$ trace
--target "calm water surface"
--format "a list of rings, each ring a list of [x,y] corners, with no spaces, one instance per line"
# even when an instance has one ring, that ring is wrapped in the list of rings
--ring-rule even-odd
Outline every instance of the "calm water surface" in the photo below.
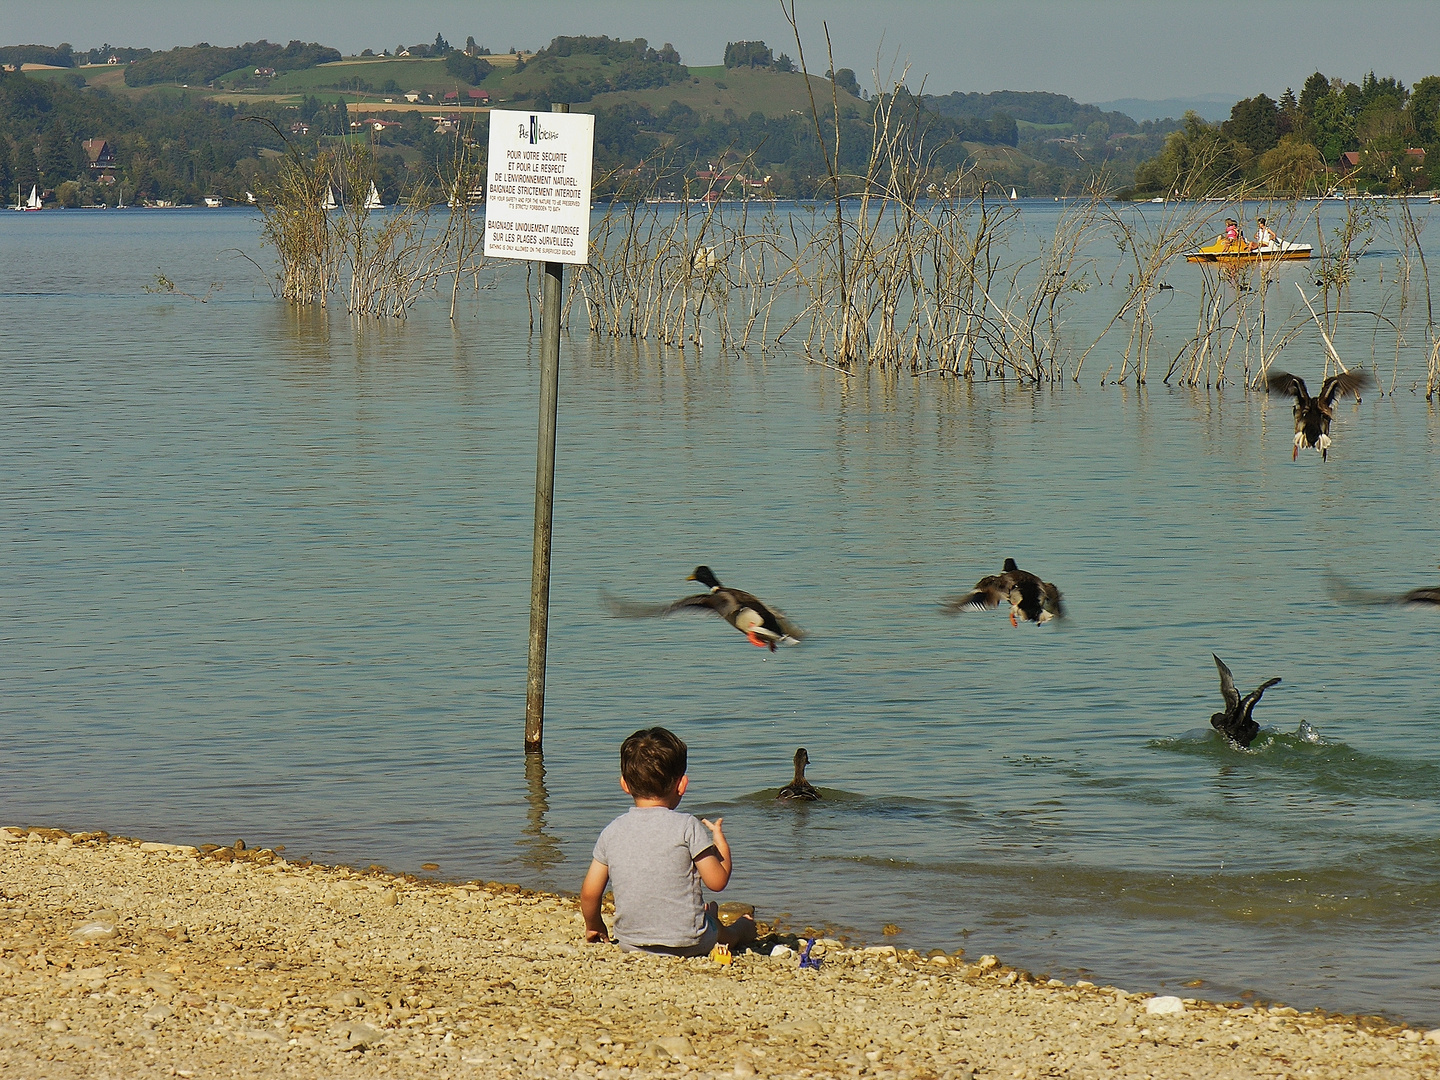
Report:
[[[285,844],[289,855],[413,869],[436,860],[443,875],[577,889],[596,834],[626,803],[616,784],[618,742],[637,726],[667,724],[691,744],[690,811],[724,816],[740,867],[726,896],[874,941],[892,921],[902,943],[992,952],[1029,969],[1146,989],[1260,998],[1440,1022],[1440,765],[1435,612],[1337,607],[1323,588],[1327,566],[1369,587],[1397,590],[1436,580],[1440,415],[1410,392],[1343,404],[1330,463],[1309,452],[1292,465],[1289,403],[1239,391],[980,385],[845,380],[793,357],[686,356],[568,337],[563,350],[547,740],[543,768],[521,754],[537,375],[519,275],[450,325],[434,303],[398,327],[288,311],[227,248],[262,256],[245,212],[7,214],[0,221],[0,770],[0,819],[190,842]],[[771,657],[713,618],[619,623],[600,614],[599,589],[655,602],[692,591],[683,578],[698,562],[785,608],[811,637]],[[1061,584],[1072,616],[1062,626],[1011,628],[1001,612],[944,619],[936,605],[1009,557]],[[1270,729],[1249,753],[1226,747],[1206,726],[1220,700],[1211,651],[1229,661],[1243,690],[1280,675],[1255,714]],[[771,801],[800,744],[826,801],[796,808]],[[158,269],[192,293],[223,283],[208,304],[141,291]],[[1319,372],[1318,343],[1301,341],[1284,363]],[[1109,318],[1102,298],[1079,321]]]

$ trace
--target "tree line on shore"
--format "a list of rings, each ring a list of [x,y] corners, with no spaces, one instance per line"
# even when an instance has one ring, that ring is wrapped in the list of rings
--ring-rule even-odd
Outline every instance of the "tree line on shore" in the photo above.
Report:
[[[1357,84],[1317,71],[1307,78],[1298,96],[1288,87],[1276,100],[1263,93],[1237,102],[1226,121],[1212,125],[1193,113],[1186,114],[1184,126],[1170,135],[1162,151],[1135,169],[1134,196],[1194,197],[1242,187],[1285,195],[1325,192],[1337,186],[1373,194],[1404,194],[1433,188],[1432,170],[1440,177],[1440,76],[1426,76],[1409,89],[1395,77],[1377,78],[1372,70]]]

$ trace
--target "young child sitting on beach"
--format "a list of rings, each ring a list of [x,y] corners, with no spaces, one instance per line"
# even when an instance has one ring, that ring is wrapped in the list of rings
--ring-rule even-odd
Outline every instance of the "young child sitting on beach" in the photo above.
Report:
[[[701,885],[717,892],[725,889],[733,869],[731,851],[722,831],[723,818],[702,821],[675,809],[688,787],[686,744],[667,729],[656,727],[634,732],[621,746],[621,788],[634,799],[634,807],[605,827],[594,848],[593,859],[580,890],[586,942],[609,941],[600,904],[608,882],[615,896],[615,935],[623,951],[641,951],[677,956],[705,956],[716,944],[741,945],[755,938],[755,921],[746,917],[729,926],[720,924],[715,903],[704,904]]]

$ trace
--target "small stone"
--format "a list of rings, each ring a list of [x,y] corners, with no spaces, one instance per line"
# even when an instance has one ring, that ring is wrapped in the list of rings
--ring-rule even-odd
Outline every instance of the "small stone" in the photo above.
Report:
[[[361,1050],[379,1043],[385,1038],[386,1033],[362,1021],[342,1024],[332,1029],[332,1033],[344,1043],[347,1050]]]
[[[756,1070],[753,1064],[743,1058],[736,1061],[732,1071],[734,1076],[745,1078],[756,1076]]]
[[[678,1061],[686,1057],[693,1057],[695,1053],[694,1048],[687,1038],[678,1035],[662,1037],[656,1041],[656,1045],[674,1060]]]
[[[242,852],[246,850],[246,845],[244,839],[237,839],[232,847],[235,852]]]
[[[146,1011],[143,1015],[143,1019],[153,1024],[162,1022],[173,1015],[172,1010],[167,1006],[163,1004],[159,1004]]]
[[[1159,996],[1148,999],[1146,1003],[1146,1014],[1163,1015],[1173,1015],[1185,1013],[1185,1005],[1179,997],[1173,996]]]
[[[787,946],[782,944],[777,944],[772,949],[770,953],[771,958],[780,959],[785,959],[794,956],[794,951]]]
[[[73,841],[70,836],[65,836],[56,841],[56,847],[59,849],[68,849],[73,847]]]
[[[439,870],[439,865],[432,862],[428,862],[421,865],[422,871],[433,872]]]
[[[981,957],[975,966],[984,971],[988,971],[998,966],[1000,961],[993,955],[987,954]]]
[[[895,924],[892,923],[882,926],[882,935],[891,936],[899,934],[901,932],[901,928]]]
[[[379,898],[380,904],[385,907],[395,907],[398,903],[398,893],[393,889],[386,889],[381,892]]]
[[[48,1021],[45,1025],[46,1031],[57,1032],[65,1032],[69,1030],[69,1024],[64,1020],[59,1018],[55,1018]]]
[[[353,990],[345,990],[333,994],[325,999],[325,1004],[332,1008],[353,1008],[365,1005],[369,999],[366,995],[359,991]]]
[[[1440,1028],[1437,1028],[1426,1031],[1424,1036],[1426,1040],[1433,1043],[1440,1044]]]
[[[70,935],[85,943],[92,943],[114,939],[118,935],[117,920],[114,912],[102,911],[70,931]]]

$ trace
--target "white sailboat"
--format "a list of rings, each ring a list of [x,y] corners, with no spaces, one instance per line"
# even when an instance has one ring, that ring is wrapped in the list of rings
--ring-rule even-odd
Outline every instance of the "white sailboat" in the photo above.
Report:
[[[365,209],[372,210],[383,208],[384,206],[373,180],[370,186],[369,193],[364,204]]]
[[[338,204],[335,197],[333,186],[327,184],[327,189],[326,196],[321,205],[322,210],[329,211],[338,209]]]
[[[43,208],[38,192],[38,185],[32,185],[32,189],[28,198],[24,203],[20,203],[20,188],[17,186],[17,203],[12,209],[19,211],[37,211]]]
[[[1009,197],[1011,201],[1018,201],[1018,195],[1016,190],[1013,186]]]

